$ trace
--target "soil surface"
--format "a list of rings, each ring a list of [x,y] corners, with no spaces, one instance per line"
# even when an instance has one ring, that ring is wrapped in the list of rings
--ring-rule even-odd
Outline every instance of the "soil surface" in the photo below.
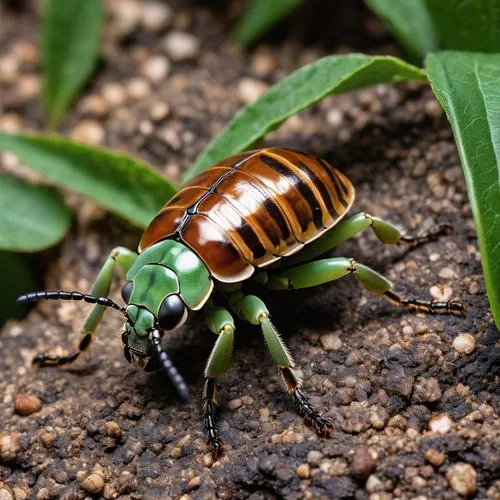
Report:
[[[89,353],[68,369],[32,368],[31,361],[37,352],[65,352],[78,343],[78,332],[88,308],[78,303],[40,303],[22,322],[8,322],[0,335],[0,499],[153,498],[352,498],[378,500],[394,498],[500,498],[500,411],[498,334],[488,308],[474,228],[459,160],[447,120],[427,85],[385,85],[329,99],[293,118],[266,139],[266,144],[287,146],[318,154],[345,172],[358,189],[353,213],[363,211],[386,218],[415,234],[437,223],[449,223],[454,231],[416,249],[383,246],[368,230],[334,251],[334,255],[352,257],[375,268],[394,282],[396,292],[409,297],[463,300],[468,306],[468,317],[427,316],[398,309],[363,290],[353,278],[299,292],[270,293],[255,286],[253,290],[267,302],[276,324],[291,349],[304,380],[304,391],[334,427],[330,439],[319,438],[297,417],[256,328],[238,323],[236,346],[230,368],[221,381],[220,432],[226,444],[223,456],[216,463],[206,451],[201,418],[202,371],[215,338],[195,315],[184,328],[170,333],[164,344],[187,380],[193,397],[182,405],[161,374],[145,375],[123,358],[120,336],[122,318],[111,311],[104,318]],[[397,53],[396,46],[379,22],[354,1],[340,7],[329,30],[296,29],[319,21],[309,6],[249,52],[241,50],[229,40],[228,31],[244,4],[174,2],[147,17],[138,1],[109,2],[102,65],[64,120],[63,133],[97,144],[120,149],[151,163],[173,181],[244,103],[300,65],[326,54],[361,50],[373,53]],[[29,2],[1,3],[0,126],[3,130],[42,129],[39,59],[35,43],[36,14]],[[116,244],[135,248],[141,232],[82,198],[66,194],[66,201],[77,210],[73,227],[63,244],[39,257],[47,289],[88,290],[107,254]],[[11,156],[3,154],[1,168],[29,175]],[[111,296],[120,301],[118,277]],[[186,41],[174,37],[180,32],[193,36]]]

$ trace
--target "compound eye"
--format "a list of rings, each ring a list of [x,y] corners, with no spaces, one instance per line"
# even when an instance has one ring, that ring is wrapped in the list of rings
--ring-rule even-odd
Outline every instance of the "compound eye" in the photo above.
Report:
[[[122,288],[121,290],[121,294],[124,301],[128,304],[132,292],[133,286],[133,281],[128,281]]]
[[[158,318],[160,328],[166,330],[172,330],[180,326],[187,318],[188,312],[186,307],[181,299],[178,295],[171,295],[166,297],[160,306]]]

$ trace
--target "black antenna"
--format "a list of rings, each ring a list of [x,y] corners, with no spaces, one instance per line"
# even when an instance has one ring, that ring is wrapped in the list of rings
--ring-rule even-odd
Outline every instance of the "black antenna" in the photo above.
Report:
[[[126,316],[126,310],[107,297],[84,294],[78,292],[56,291],[41,291],[39,292],[30,292],[17,298],[16,302],[19,304],[26,304],[35,302],[41,300],[69,300],[82,301],[89,303],[96,304],[105,307],[111,307],[121,312]]]
[[[175,388],[178,394],[183,401],[187,401],[189,397],[189,391],[185,382],[182,376],[178,371],[164,350],[161,344],[161,337],[159,329],[153,329],[150,333],[150,339],[155,347],[158,357],[162,367]]]

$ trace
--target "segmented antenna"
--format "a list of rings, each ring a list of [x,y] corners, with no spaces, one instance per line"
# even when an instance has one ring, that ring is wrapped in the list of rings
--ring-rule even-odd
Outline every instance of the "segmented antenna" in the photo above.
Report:
[[[82,301],[105,307],[111,307],[121,312],[126,315],[126,310],[107,297],[84,294],[78,292],[56,291],[40,291],[38,292],[30,292],[17,298],[16,302],[19,304],[26,304],[35,302],[41,300],[67,300]]]
[[[155,347],[160,363],[182,400],[187,401],[189,397],[189,391],[185,382],[182,376],[178,371],[164,350],[161,344],[161,337],[158,329],[153,329],[150,334],[150,339]]]

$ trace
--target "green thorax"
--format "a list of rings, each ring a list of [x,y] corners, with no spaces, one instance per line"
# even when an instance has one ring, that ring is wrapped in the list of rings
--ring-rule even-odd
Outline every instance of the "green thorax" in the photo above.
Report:
[[[149,247],[137,257],[127,274],[127,280],[132,280],[134,283],[129,303],[143,306],[157,316],[162,301],[170,294],[178,293],[188,308],[195,311],[202,307],[212,292],[213,284],[209,271],[199,257],[184,244],[174,240],[167,239],[159,242]]]

